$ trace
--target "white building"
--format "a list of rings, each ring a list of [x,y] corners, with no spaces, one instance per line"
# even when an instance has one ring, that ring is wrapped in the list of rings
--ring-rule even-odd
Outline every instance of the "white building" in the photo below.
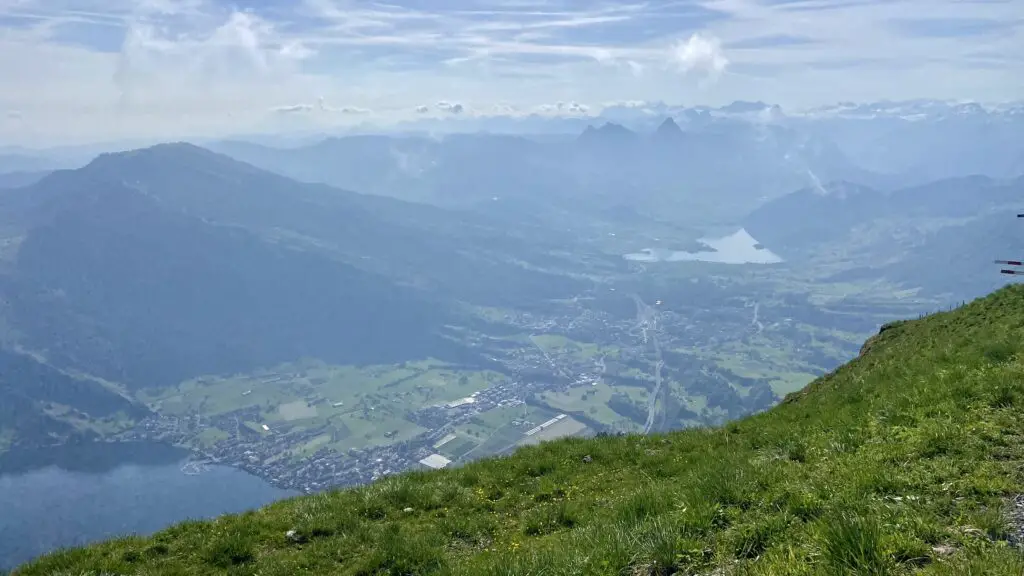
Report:
[[[451,460],[439,454],[434,453],[418,461],[423,465],[433,469],[439,469],[444,468],[451,463]]]

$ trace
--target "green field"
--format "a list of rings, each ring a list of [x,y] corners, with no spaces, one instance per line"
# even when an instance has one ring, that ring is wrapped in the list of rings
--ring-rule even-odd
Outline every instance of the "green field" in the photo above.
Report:
[[[373,411],[369,413],[344,413],[328,421],[332,428],[343,432],[344,437],[328,446],[341,451],[346,451],[352,448],[362,448],[386,445],[407,440],[427,430],[403,418],[402,413],[390,413],[383,411]]]
[[[580,412],[602,424],[619,429],[633,429],[638,428],[636,424],[615,412],[608,406],[608,402],[615,393],[625,393],[633,399],[640,402],[647,403],[648,392],[641,388],[626,386],[614,387],[602,382],[592,386],[575,387],[563,392],[546,392],[541,395],[541,399],[552,408],[566,412]]]
[[[307,397],[324,398],[328,404],[342,402],[348,407],[360,407],[395,401],[416,406],[443,403],[467,396],[503,378],[500,374],[489,372],[461,372],[452,370],[440,362],[407,363],[404,367],[378,366],[363,368],[328,365],[311,361],[303,365],[286,364],[264,374],[200,378],[189,380],[174,388],[144,390],[139,397],[162,413],[180,415],[198,413],[209,416],[251,406],[267,407],[267,417],[276,420],[288,420],[288,408],[283,415],[279,411],[281,407]]]
[[[447,457],[453,461],[458,461],[473,449],[479,445],[476,440],[457,434],[455,439],[447,443],[437,450],[439,453]]]
[[[579,360],[596,359],[602,356],[613,358],[617,356],[619,350],[615,347],[603,346],[592,343],[578,342],[564,336],[555,334],[539,334],[531,337],[532,342],[537,346],[549,354],[568,355]]]
[[[531,435],[523,437],[518,444],[519,447],[534,445],[553,440],[581,435],[588,430],[586,425],[569,417],[567,417]]]
[[[230,436],[227,432],[214,428],[208,428],[203,430],[196,436],[195,441],[200,447],[206,447],[211,446],[220,441],[230,438]]]
[[[439,362],[427,361],[396,366],[373,366],[361,368],[329,365],[315,360],[283,365],[257,374],[199,378],[187,381],[174,388],[144,390],[139,397],[161,414],[172,416],[200,415],[210,417],[241,409],[256,408],[261,416],[259,422],[245,422],[248,427],[262,434],[261,423],[274,430],[283,426],[297,430],[315,429],[327,425],[334,437],[333,441],[298,448],[295,457],[326,447],[342,451],[389,444],[409,439],[426,430],[406,420],[406,413],[427,406],[442,404],[463,398],[503,380],[504,376],[494,372],[459,371]],[[194,440],[202,446],[223,439],[223,435],[211,432]]]
[[[455,429],[460,436],[477,444],[470,450],[462,455],[463,460],[502,453],[522,441],[524,432],[554,417],[557,412],[537,407],[520,406],[499,408],[482,413],[473,418],[471,422]]]
[[[742,377],[768,380],[775,393],[781,396],[802,388],[814,379],[816,374],[821,368],[799,360],[800,351],[787,333],[767,330],[760,334],[752,334],[742,339],[718,343],[714,346],[697,349],[682,349],[677,351],[683,353],[695,353],[698,357],[711,361],[719,367]],[[850,343],[863,341],[866,336],[833,330],[827,330],[807,325],[796,325],[786,329],[799,331],[808,336],[810,341],[806,347],[835,358],[849,357],[849,352],[838,348],[831,342],[819,338],[827,335]]]

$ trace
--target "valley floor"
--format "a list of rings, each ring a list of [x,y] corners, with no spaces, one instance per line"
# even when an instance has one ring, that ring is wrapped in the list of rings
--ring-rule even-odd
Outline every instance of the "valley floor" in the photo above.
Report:
[[[201,460],[239,467],[282,488],[313,492],[330,487],[358,485],[395,473],[441,465],[460,465],[480,457],[508,453],[518,447],[565,436],[590,436],[600,432],[647,432],[716,423],[764,409],[854,353],[858,334],[817,328],[795,321],[769,320],[770,305],[755,301],[721,309],[710,315],[683,308],[665,309],[636,297],[636,317],[615,318],[582,302],[566,303],[546,315],[496,311],[497,319],[520,334],[501,338],[475,333],[462,334],[468,344],[485,351],[499,371],[480,370],[431,360],[389,366],[345,367],[308,359],[245,375],[197,378],[173,387],[142,390],[140,397],[155,413],[129,430],[110,436],[123,441],[159,441],[187,447]]]
[[[476,461],[459,469],[396,475],[359,488],[299,497],[248,513],[171,527],[149,538],[132,537],[50,555],[17,571],[20,575],[130,573],[161,574],[471,574],[475,575],[682,574],[1020,574],[1024,569],[1017,502],[1024,491],[1024,377],[1024,287],[1009,287],[954,311],[890,325],[866,344],[862,355],[766,412],[724,426],[648,436],[630,435],[556,441],[522,448],[509,457]]]

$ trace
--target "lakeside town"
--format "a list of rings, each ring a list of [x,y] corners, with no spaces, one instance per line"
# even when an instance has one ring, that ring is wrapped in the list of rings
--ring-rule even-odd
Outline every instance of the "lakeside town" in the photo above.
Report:
[[[532,335],[519,345],[494,345],[493,338],[482,334],[467,335],[467,343],[485,350],[502,368],[502,377],[460,399],[405,408],[400,418],[417,431],[413,434],[377,430],[384,440],[338,449],[341,433],[329,419],[314,419],[314,425],[266,421],[264,406],[254,405],[210,415],[195,413],[172,415],[157,412],[114,439],[126,441],[157,441],[187,447],[196,455],[186,472],[201,472],[203,463],[233,466],[260,477],[277,487],[306,492],[361,484],[410,469],[454,467],[480,457],[504,453],[524,444],[569,435],[587,435],[605,432],[650,430],[663,402],[659,402],[662,347],[710,337],[764,330],[754,310],[740,309],[712,335],[696,329],[679,314],[664,313],[636,298],[636,318],[616,320],[607,313],[572,304],[562,317],[516,313],[505,315],[504,322]],[[546,395],[571,393],[587,399],[588,391],[628,367],[651,375],[652,395],[637,400],[625,410],[603,411],[624,423],[621,427],[611,424],[608,417],[593,417],[583,410],[564,410],[545,401]],[[504,420],[492,425],[486,438],[467,438],[464,430],[492,414],[501,414]],[[317,405],[339,408],[343,405],[316,394],[291,402],[315,415]],[[372,423],[373,405],[365,404],[358,408]],[[565,346],[543,346],[538,342],[545,337]],[[278,384],[291,376],[282,374],[264,381]],[[769,391],[765,403],[775,400]]]
[[[328,421],[316,427],[279,429],[264,422],[260,406],[250,406],[209,416],[192,414],[181,417],[156,413],[114,439],[125,441],[156,441],[188,447],[196,456],[185,472],[199,473],[205,464],[220,464],[240,468],[280,488],[309,492],[370,482],[384,476],[416,468],[441,468],[514,449],[518,445],[570,435],[586,435],[609,431],[610,427],[581,415],[573,417],[544,404],[539,398],[545,393],[595,386],[608,368],[603,356],[590,357],[570,351],[550,351],[536,344],[516,347],[494,348],[492,360],[500,363],[508,376],[462,399],[420,407],[405,414],[405,419],[425,430],[413,436],[381,445],[338,450],[325,445],[300,458],[288,457],[295,449],[325,437],[333,439],[336,432]],[[506,317],[504,321],[532,334],[540,334],[564,327],[561,332],[594,339],[599,333],[603,342],[635,341],[632,348],[617,348],[618,362],[643,360],[644,344],[635,321],[613,322],[606,315],[584,309],[567,318],[541,318],[525,314]],[[438,450],[458,437],[457,429],[494,410],[522,407],[524,415],[507,422],[513,432],[503,435],[507,442],[494,444],[483,450],[470,450],[473,458],[444,456]],[[195,440],[211,430],[226,436],[209,445],[202,445]],[[325,398],[308,398],[309,404],[325,403]],[[475,345],[486,345],[481,336]],[[258,423],[256,428],[245,423]]]
[[[419,467],[442,468],[452,464],[452,460],[436,452],[454,428],[493,408],[524,406],[524,396],[551,388],[539,383],[529,384],[509,382],[485,390],[465,399],[442,406],[426,407],[412,414],[411,419],[429,430],[410,439],[376,447],[354,448],[344,452],[321,447],[298,465],[293,460],[282,456],[294,447],[331,432],[328,426],[279,435],[267,425],[262,434],[238,423],[244,419],[255,420],[259,419],[258,408],[249,408],[205,418],[195,416],[183,418],[157,415],[144,419],[138,426],[116,438],[125,441],[155,441],[191,447],[196,453],[196,464],[213,463],[237,467],[262,478],[277,487],[308,492],[369,482],[384,476]],[[191,440],[207,429],[236,430],[235,434],[219,442],[213,448],[197,449]],[[568,419],[570,424],[576,422],[563,413],[551,418],[558,421],[536,423],[526,420],[517,423],[525,440],[533,428],[538,428],[537,432]],[[569,426],[573,435],[593,432],[587,425]],[[544,439],[551,439],[559,436],[547,434]],[[202,467],[193,465],[191,469],[198,470]],[[511,443],[507,448],[512,448],[518,443]]]

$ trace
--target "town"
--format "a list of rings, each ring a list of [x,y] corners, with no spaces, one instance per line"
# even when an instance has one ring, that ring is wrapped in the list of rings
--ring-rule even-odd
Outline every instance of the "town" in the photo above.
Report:
[[[156,441],[187,446],[197,452],[195,463],[190,464],[191,470],[201,470],[201,464],[214,463],[237,467],[262,478],[281,488],[307,492],[366,483],[384,476],[416,468],[441,468],[451,465],[453,460],[435,451],[455,438],[452,430],[482,413],[499,407],[515,408],[526,404],[525,397],[551,388],[540,383],[518,383],[509,381],[447,405],[426,407],[410,414],[409,419],[429,430],[412,438],[386,445],[338,452],[327,448],[319,449],[299,463],[283,456],[293,448],[330,432],[329,427],[279,433],[265,425],[262,433],[239,423],[259,419],[258,410],[249,408],[205,418],[194,416],[184,418],[156,415],[141,421],[139,425],[114,439],[125,441]],[[525,444],[533,436],[567,420],[568,430],[577,435],[594,433],[593,429],[559,413],[549,422],[534,422],[526,419],[511,423],[520,430]],[[233,430],[231,436],[206,449],[197,449],[191,440],[208,429]],[[594,375],[582,375],[577,383],[585,383]],[[543,434],[543,439],[553,439],[559,435]],[[518,443],[510,443],[505,450],[513,449]]]
[[[486,349],[491,361],[500,364],[502,377],[464,397],[405,409],[396,417],[415,432],[407,434],[399,430],[375,430],[382,440],[338,448],[343,433],[332,419],[268,421],[265,406],[255,405],[212,413],[164,414],[159,410],[114,439],[126,441],[156,441],[188,447],[196,454],[186,471],[196,474],[204,464],[221,464],[241,468],[281,488],[305,492],[361,484],[410,469],[457,466],[480,457],[505,453],[523,445],[568,435],[588,435],[618,431],[641,432],[650,430],[670,391],[661,391],[661,348],[698,340],[761,331],[755,312],[742,307],[717,325],[718,335],[706,334],[677,313],[664,313],[636,298],[637,317],[617,320],[608,313],[571,303],[560,316],[508,313],[502,321],[530,335],[513,346],[482,334],[465,335],[469,345]],[[309,416],[324,408],[346,410],[374,423],[375,413],[397,409],[378,396],[351,407],[315,392],[281,406]],[[607,383],[609,377],[632,370],[632,380],[645,386],[632,398]],[[586,410],[581,406],[553,405],[552,398],[592,399],[600,391],[616,396]],[[261,385],[278,387],[294,375],[284,374],[262,378]],[[759,410],[778,399],[768,391],[762,404],[741,408],[748,411]],[[701,418],[712,422],[715,417],[705,405]],[[720,402],[741,404],[743,399],[725,399]],[[709,386],[723,386],[715,380]]]

